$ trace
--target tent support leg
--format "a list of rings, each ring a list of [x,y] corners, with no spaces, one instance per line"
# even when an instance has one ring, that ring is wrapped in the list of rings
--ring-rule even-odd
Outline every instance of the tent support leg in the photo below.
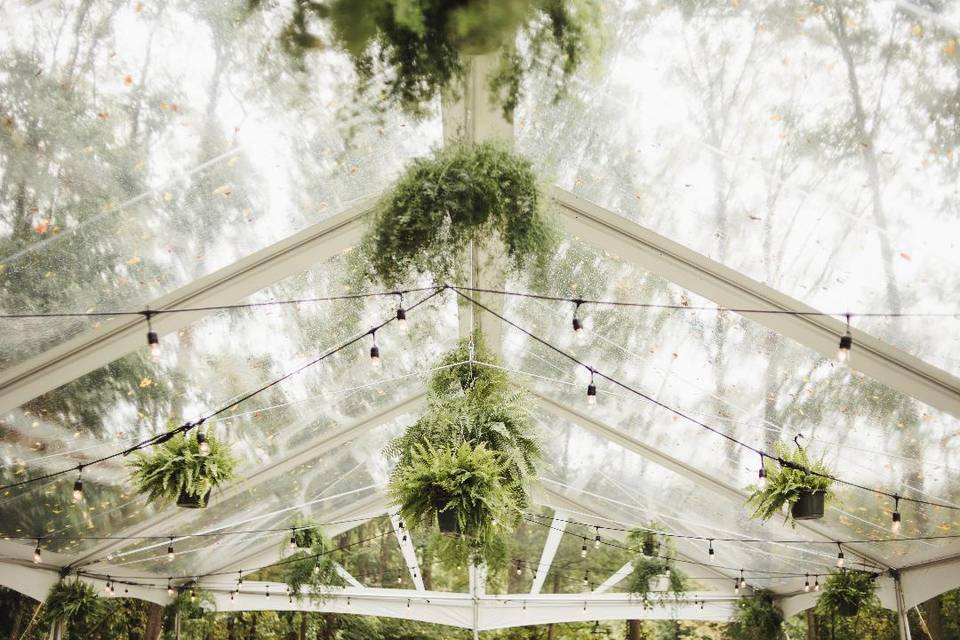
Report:
[[[903,594],[901,581],[899,572],[893,573],[897,606],[898,630],[900,640],[912,640],[909,624],[908,614],[905,605],[905,600]]]

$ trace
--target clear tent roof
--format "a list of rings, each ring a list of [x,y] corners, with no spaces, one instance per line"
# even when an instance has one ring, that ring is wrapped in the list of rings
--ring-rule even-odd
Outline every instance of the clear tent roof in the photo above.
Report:
[[[900,1],[854,4],[841,16],[818,4],[606,2],[603,59],[577,76],[564,100],[553,102],[548,85],[535,77],[514,119],[515,145],[551,184],[601,207],[613,219],[639,225],[821,312],[902,311],[904,317],[854,317],[853,326],[880,341],[891,366],[915,356],[948,387],[949,402],[937,407],[862,372],[838,368],[814,346],[747,315],[699,309],[719,303],[630,260],[596,237],[565,236],[545,284],[515,273],[501,285],[513,291],[690,306],[686,309],[584,308],[588,338],[579,344],[569,332],[569,304],[504,297],[503,315],[648,396],[765,450],[798,434],[840,477],[912,498],[960,506],[960,371],[960,300],[956,297],[960,231],[956,83],[960,3],[945,3],[935,11]],[[244,13],[245,3],[111,4],[54,1],[0,6],[0,308],[4,313],[103,312],[101,317],[0,319],[0,398],[13,377],[69,343],[96,353],[118,311],[143,309],[288,238],[341,216],[389,186],[408,161],[444,143],[441,109],[419,123],[353,101],[351,67],[339,52],[319,52],[298,72],[270,46],[283,15]],[[283,534],[237,536],[244,528],[281,528],[301,510],[347,538],[361,528],[388,531],[384,445],[417,417],[429,368],[463,333],[463,308],[449,291],[416,309],[408,336],[377,334],[385,366],[371,375],[362,342],[210,421],[240,460],[241,481],[208,509],[188,513],[157,510],[133,492],[122,460],[84,471],[88,500],[80,509],[68,501],[71,474],[0,495],[0,519],[8,536],[54,536],[49,551],[123,575],[219,572],[279,554]],[[568,525],[554,564],[560,592],[583,591],[577,548],[595,524],[622,528],[655,522],[679,536],[676,551],[707,592],[745,566],[767,575],[756,582],[788,594],[802,586],[795,574],[828,574],[836,555],[823,541],[888,538],[892,500],[847,487],[815,527],[755,523],[738,497],[755,480],[759,459],[663,409],[601,381],[598,407],[583,407],[586,371],[509,326],[496,323],[504,368],[531,393],[546,454],[535,509],[585,523]],[[383,298],[214,311],[163,334],[161,362],[152,363],[142,349],[124,348],[41,393],[3,408],[0,478],[11,481],[83,463],[228,402],[325,352],[390,315],[397,300]],[[905,505],[903,536],[943,539],[852,544],[856,557],[870,567],[909,567],[957,555],[958,511]],[[311,298],[357,292],[350,242],[232,301],[238,303]],[[164,535],[171,529],[212,535],[178,541],[178,561],[169,566],[161,541],[68,540],[69,536]],[[377,575],[375,557],[358,556],[343,563],[366,586],[411,588],[410,577]],[[796,540],[765,544],[726,542],[716,567],[706,567],[702,538]],[[590,566],[593,587],[628,560],[612,549]],[[538,556],[548,537],[546,529],[527,522],[516,536]],[[532,577],[495,585],[505,592],[529,592]],[[382,554],[401,554],[396,538],[381,537]],[[449,589],[467,589],[466,575],[449,579]]]

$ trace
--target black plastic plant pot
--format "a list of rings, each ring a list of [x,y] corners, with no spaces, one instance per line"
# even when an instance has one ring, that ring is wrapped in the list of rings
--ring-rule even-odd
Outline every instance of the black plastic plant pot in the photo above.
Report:
[[[859,604],[843,601],[837,603],[837,611],[841,616],[848,617],[852,617],[857,615],[859,611]]]
[[[204,508],[207,506],[212,490],[208,490],[203,496],[191,494],[185,491],[181,491],[176,503],[178,507],[195,509]]]
[[[458,524],[456,511],[452,509],[448,509],[444,511],[439,511],[437,515],[438,525],[440,532],[446,534],[459,534],[460,530]]]
[[[805,490],[800,493],[798,500],[792,505],[791,512],[792,517],[796,520],[801,520],[818,519],[824,517],[825,499],[825,491],[807,491]]]

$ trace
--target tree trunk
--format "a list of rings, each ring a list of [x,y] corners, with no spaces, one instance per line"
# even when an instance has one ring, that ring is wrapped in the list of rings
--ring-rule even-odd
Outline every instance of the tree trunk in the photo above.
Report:
[[[628,621],[628,640],[640,640],[641,636],[640,634],[641,628],[641,620],[632,619]]]
[[[158,604],[152,602],[148,604],[148,615],[146,629],[144,636],[144,640],[159,640],[162,632],[163,612],[163,608]]]
[[[19,637],[20,626],[22,618],[23,610],[23,606],[18,606],[8,635],[8,640],[17,640]]]
[[[181,615],[178,610],[175,615],[174,625],[175,627],[175,636],[176,640],[180,640],[181,636]]]
[[[547,640],[555,640],[555,627],[553,623],[549,623],[547,627]]]
[[[817,618],[814,609],[806,609],[807,633],[807,640],[819,640]]]
[[[932,640],[946,640],[944,633],[940,597],[937,596],[924,602],[922,606],[926,619],[927,630],[929,635]]]
[[[236,615],[232,613],[228,619],[227,627],[228,635],[228,640],[237,640],[236,631]]]
[[[328,613],[323,616],[324,623],[323,628],[323,640],[333,640],[334,634],[334,618],[333,614]]]

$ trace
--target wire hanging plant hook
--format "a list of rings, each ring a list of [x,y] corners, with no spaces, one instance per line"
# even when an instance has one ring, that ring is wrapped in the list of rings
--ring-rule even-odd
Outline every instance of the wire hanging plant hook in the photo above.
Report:
[[[804,447],[801,445],[800,440],[806,437],[802,433],[798,432],[793,438],[793,440],[799,452],[804,452]]]

